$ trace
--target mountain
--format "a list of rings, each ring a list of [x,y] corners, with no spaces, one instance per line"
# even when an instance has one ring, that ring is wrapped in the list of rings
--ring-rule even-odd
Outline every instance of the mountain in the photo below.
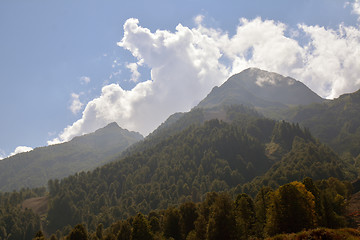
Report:
[[[219,87],[214,87],[207,97],[200,102],[197,107],[204,108],[209,108],[220,105],[242,104],[247,106],[251,106],[258,110],[273,108],[286,108],[293,105],[305,105],[313,103],[319,103],[325,100],[312,91],[305,85],[299,81],[289,77],[285,77],[276,73],[269,72],[255,68],[249,68],[231,77],[223,84]]]
[[[190,112],[184,113],[176,113],[172,115],[144,140],[146,141],[150,139],[154,142],[154,138],[162,138],[167,136],[171,136],[174,132],[180,131],[193,124],[200,124],[207,120],[214,119],[214,118],[225,121],[229,121],[226,117],[226,108],[230,108],[235,105],[237,109],[235,112],[258,117],[262,115],[279,120],[283,119],[284,112],[293,106],[306,105],[316,103],[321,103],[326,101],[311,90],[301,82],[289,77],[285,77],[279,74],[258,69],[259,68],[250,68],[232,76],[224,83],[219,87],[214,87],[210,93],[195,107]]]
[[[360,90],[356,92],[343,95],[336,99],[330,100],[324,100],[302,83],[292,78],[254,68],[249,68],[231,77],[222,85],[213,89],[206,98],[201,101],[196,108],[209,109],[219,106],[224,105],[240,104],[252,107],[262,114],[268,117],[280,120],[284,120],[300,124],[305,127],[310,129],[313,135],[330,146],[339,154],[349,153],[354,157],[360,156],[360,150],[358,146],[360,145]]]
[[[355,157],[360,154],[360,90],[356,91],[357,92],[342,95],[338,98],[321,103],[307,105],[305,106],[299,106],[284,110],[281,114],[282,118],[288,121],[297,122],[306,127],[309,128],[312,133],[323,142],[331,146],[336,151],[341,154],[348,152]]]
[[[314,137],[310,131],[298,124],[267,118],[255,110],[266,110],[270,112],[276,109],[276,113],[291,119],[303,116],[300,109],[324,108],[325,113],[329,111],[325,106],[331,106],[332,101],[325,101],[312,92],[304,85],[296,80],[257,69],[249,69],[231,78],[221,86],[213,90],[197,107],[186,113],[177,113],[171,116],[152,133],[142,141],[137,142],[118,155],[115,149],[113,157],[103,158],[106,164],[90,171],[78,172],[62,179],[52,179],[48,181],[48,194],[40,200],[48,203],[48,210],[42,218],[46,232],[50,234],[62,228],[65,235],[69,225],[84,223],[90,231],[109,227],[115,222],[133,216],[139,212],[146,214],[158,209],[166,209],[171,206],[190,201],[197,202],[206,200],[206,193],[226,191],[234,196],[240,193],[248,193],[253,197],[262,186],[278,187],[290,181],[301,180],[309,176],[316,180],[333,177],[343,180],[352,180],[357,177],[356,162],[346,161],[330,148]],[[84,154],[83,148],[97,152],[111,151],[111,144],[115,142],[108,134],[115,133],[119,128],[115,123],[90,135],[76,138],[64,145],[57,155],[58,159],[66,156],[76,162],[93,156]],[[350,95],[342,97],[347,109],[355,109],[351,104],[357,106],[357,96]],[[18,199],[17,193],[3,194],[9,199]],[[22,161],[24,168],[34,168],[35,163],[25,167],[26,161]],[[65,166],[72,167],[69,160]],[[9,175],[17,175],[13,170]],[[309,104],[306,107],[297,104]],[[43,160],[40,164],[46,165]],[[81,152],[70,152],[77,150]]]
[[[118,154],[129,146],[144,138],[138,133],[129,131],[121,128],[115,123],[111,123],[105,127],[92,133],[77,137],[68,142],[60,144],[37,148],[29,152],[18,154],[0,161],[0,191],[8,191],[17,190],[24,187],[37,187],[46,185],[49,179],[56,178],[62,178],[80,171],[85,171],[90,170],[108,161],[113,156]]]
[[[277,177],[283,172],[289,172],[285,176],[292,180],[302,180],[304,176],[313,176],[314,180],[332,177],[343,179],[354,179],[357,174],[350,170],[354,167],[343,161],[329,148],[316,141],[309,132],[298,125],[248,114],[253,111],[243,106],[222,107],[223,121],[217,119],[205,120],[209,113],[200,109],[196,109],[179,117],[173,124],[176,130],[171,130],[168,124],[159,129],[157,134],[131,147],[123,157],[87,173],[83,172],[60,180],[49,180],[50,206],[47,217],[49,232],[53,232],[69,224],[73,225],[79,222],[85,222],[89,229],[95,230],[100,222],[106,227],[118,219],[123,219],[141,212],[146,214],[155,209],[165,209],[169,206],[188,201],[202,201],[207,192],[229,191],[233,194],[244,192],[254,195],[259,186],[253,189],[249,188],[255,180],[264,185],[270,183],[278,187],[284,179]],[[163,131],[166,127],[169,131]]]

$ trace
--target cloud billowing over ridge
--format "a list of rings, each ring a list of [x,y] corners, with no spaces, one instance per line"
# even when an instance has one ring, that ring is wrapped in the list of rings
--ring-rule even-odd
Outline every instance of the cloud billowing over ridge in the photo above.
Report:
[[[191,29],[180,24],[176,27],[176,31],[159,30],[152,32],[148,29],[140,26],[138,19],[128,19],[124,25],[124,35],[118,45],[132,53],[137,62],[126,65],[132,72],[133,81],[137,82],[139,74],[136,66],[145,65],[151,69],[151,79],[138,83],[132,90],[124,90],[117,84],[111,84],[103,87],[101,95],[88,103],[83,111],[82,118],[66,128],[58,137],[47,143],[52,144],[70,140],[75,136],[91,132],[115,120],[121,127],[136,131],[146,135],[152,131],[172,113],[182,111],[188,111],[209,93],[214,86],[222,84],[228,77],[249,67],[257,67],[261,69],[276,72],[286,76],[290,76],[303,82],[322,97],[331,98],[337,97],[341,94],[354,91],[360,88],[360,34],[359,27],[339,25],[339,29],[328,29],[318,26],[308,26],[304,24],[299,24],[296,29],[289,29],[284,23],[258,18],[251,20],[241,18],[235,35],[231,36],[227,33],[220,30],[205,27],[202,23],[204,17],[198,15],[195,19],[197,26]],[[298,36],[308,39],[306,43],[299,43]]]

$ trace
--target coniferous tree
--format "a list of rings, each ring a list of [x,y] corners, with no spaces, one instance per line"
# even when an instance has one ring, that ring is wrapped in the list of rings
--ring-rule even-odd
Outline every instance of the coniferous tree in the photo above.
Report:
[[[181,204],[179,208],[180,212],[180,224],[183,236],[185,239],[189,232],[195,229],[195,225],[194,224],[197,218],[198,218],[198,214],[196,210],[196,205],[192,202],[188,202]]]
[[[164,218],[164,236],[167,238],[172,238],[176,240],[180,240],[181,238],[181,233],[180,218],[180,214],[178,209],[174,208],[170,208],[166,210]]]
[[[251,236],[255,235],[256,231],[255,227],[256,219],[255,209],[253,201],[248,195],[243,193],[238,195],[235,201],[235,211],[236,215],[237,227],[239,231],[239,238],[243,239],[247,239]]]
[[[131,226],[128,221],[123,221],[121,224],[121,225],[117,238],[117,240],[129,240],[131,239],[132,229],[131,231]]]
[[[74,227],[74,229],[70,232],[69,236],[69,240],[88,240],[88,236],[87,231],[84,225],[83,224],[79,224]]]
[[[42,231],[40,231],[42,230],[38,231],[33,239],[34,240],[45,240],[45,237]]]
[[[264,228],[267,220],[267,212],[271,202],[271,197],[273,190],[269,187],[262,187],[256,196],[255,201],[255,205],[256,217],[257,221],[258,237],[263,237],[264,232]]]
[[[237,239],[236,226],[236,220],[234,208],[234,204],[229,195],[224,193],[222,193],[216,198],[214,203],[211,207],[211,211],[208,224],[207,231],[207,240],[225,239],[226,240]]]
[[[102,223],[101,223],[97,226],[96,231],[96,237],[100,240],[104,239],[103,238],[103,228],[104,228]]]
[[[139,213],[135,216],[135,217],[133,221],[133,227],[131,235],[131,240],[152,240],[153,238],[152,234],[151,234],[149,225],[147,220],[143,214]]]

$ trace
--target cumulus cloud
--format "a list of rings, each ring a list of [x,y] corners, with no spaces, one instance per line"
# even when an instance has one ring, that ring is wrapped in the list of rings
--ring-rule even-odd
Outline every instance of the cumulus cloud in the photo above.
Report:
[[[83,105],[83,102],[82,104],[79,98],[81,96],[78,94],[72,93],[71,96],[71,103],[70,107],[69,107],[71,111],[73,114],[77,114],[81,109]]]
[[[112,121],[117,121],[122,127],[140,132],[145,135],[152,131],[171,114],[177,111],[188,111],[200,101],[211,90],[213,86],[221,84],[229,74],[225,66],[218,62],[222,55],[218,49],[213,47],[214,40],[203,34],[196,29],[190,29],[179,24],[174,33],[164,30],[158,30],[153,33],[148,29],[138,26],[138,19],[128,19],[124,25],[124,37],[117,45],[130,51],[137,60],[147,65],[151,70],[151,79],[144,82],[140,82],[132,89],[128,91],[124,90],[117,84],[113,84],[103,87],[101,96],[89,102],[85,108],[82,118],[67,128],[55,139],[48,142],[51,144],[69,140],[74,136],[83,134],[97,129]]]
[[[83,77],[80,77],[80,82],[83,84],[87,84],[91,81],[90,77],[85,76],[81,76]]]
[[[33,150],[33,148],[25,146],[19,146],[13,151],[15,152],[13,152],[8,156],[12,156],[20,153],[26,152],[30,152],[29,151]]]
[[[32,151],[33,149],[33,148],[25,146],[18,146],[13,152],[8,155],[6,155],[5,150],[4,152],[1,148],[0,151],[0,160],[2,160],[8,157],[10,157],[20,153]]]
[[[132,73],[131,78],[130,80],[134,82],[138,82],[139,78],[141,75],[138,71],[138,64],[136,63],[128,63],[126,66],[131,72]]]
[[[352,12],[357,15],[359,16],[358,19],[359,22],[360,20],[360,0],[354,0],[354,2],[352,4],[353,11]]]
[[[241,18],[237,27],[236,33],[232,36],[222,30],[203,27],[204,16],[194,18],[197,25],[191,29],[180,24],[176,27],[176,31],[158,30],[152,32],[148,29],[140,26],[138,20],[132,18],[127,20],[124,25],[124,36],[117,45],[127,50],[136,58],[136,62],[126,65],[133,72],[133,80],[138,80],[137,67],[142,64],[146,65],[151,71],[151,78],[143,82],[138,82],[132,90],[124,90],[117,84],[111,84],[103,87],[99,97],[89,102],[86,106],[81,119],[70,125],[56,138],[48,142],[52,144],[67,141],[76,136],[93,131],[113,121],[117,122],[121,126],[130,130],[138,131],[145,135],[152,131],[173,112],[188,111],[207,95],[214,86],[222,84],[230,75],[241,71],[249,67],[255,67],[293,77],[305,83],[317,93],[323,97],[331,98],[336,97],[343,93],[357,90],[360,86],[360,31],[356,27],[340,25],[338,29],[328,29],[318,26],[299,25],[294,29],[289,29],[284,23],[258,18],[251,20]],[[295,39],[300,36],[309,41],[301,44]]]
[[[323,97],[332,98],[338,97],[340,94],[352,92],[360,88],[360,30],[357,28],[340,25],[339,29],[335,30],[317,26],[313,26],[299,25],[299,28],[303,30],[311,39],[308,45],[304,47],[305,56],[304,57],[304,66],[292,71],[294,76],[301,80],[313,90]]]

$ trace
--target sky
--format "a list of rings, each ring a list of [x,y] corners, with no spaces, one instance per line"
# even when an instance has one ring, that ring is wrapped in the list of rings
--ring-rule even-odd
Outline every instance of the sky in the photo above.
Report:
[[[92,132],[116,120],[121,127],[147,135],[174,113],[188,111],[209,93],[214,86],[220,86],[229,76],[250,67],[255,67],[289,76],[301,81],[322,97],[332,99],[346,93],[354,92],[360,88],[360,0],[254,0],[250,1],[234,0],[215,1],[203,0],[185,0],[181,1],[161,0],[146,1],[46,0],[1,0],[0,5],[0,159],[35,148],[68,141],[76,136]]]

